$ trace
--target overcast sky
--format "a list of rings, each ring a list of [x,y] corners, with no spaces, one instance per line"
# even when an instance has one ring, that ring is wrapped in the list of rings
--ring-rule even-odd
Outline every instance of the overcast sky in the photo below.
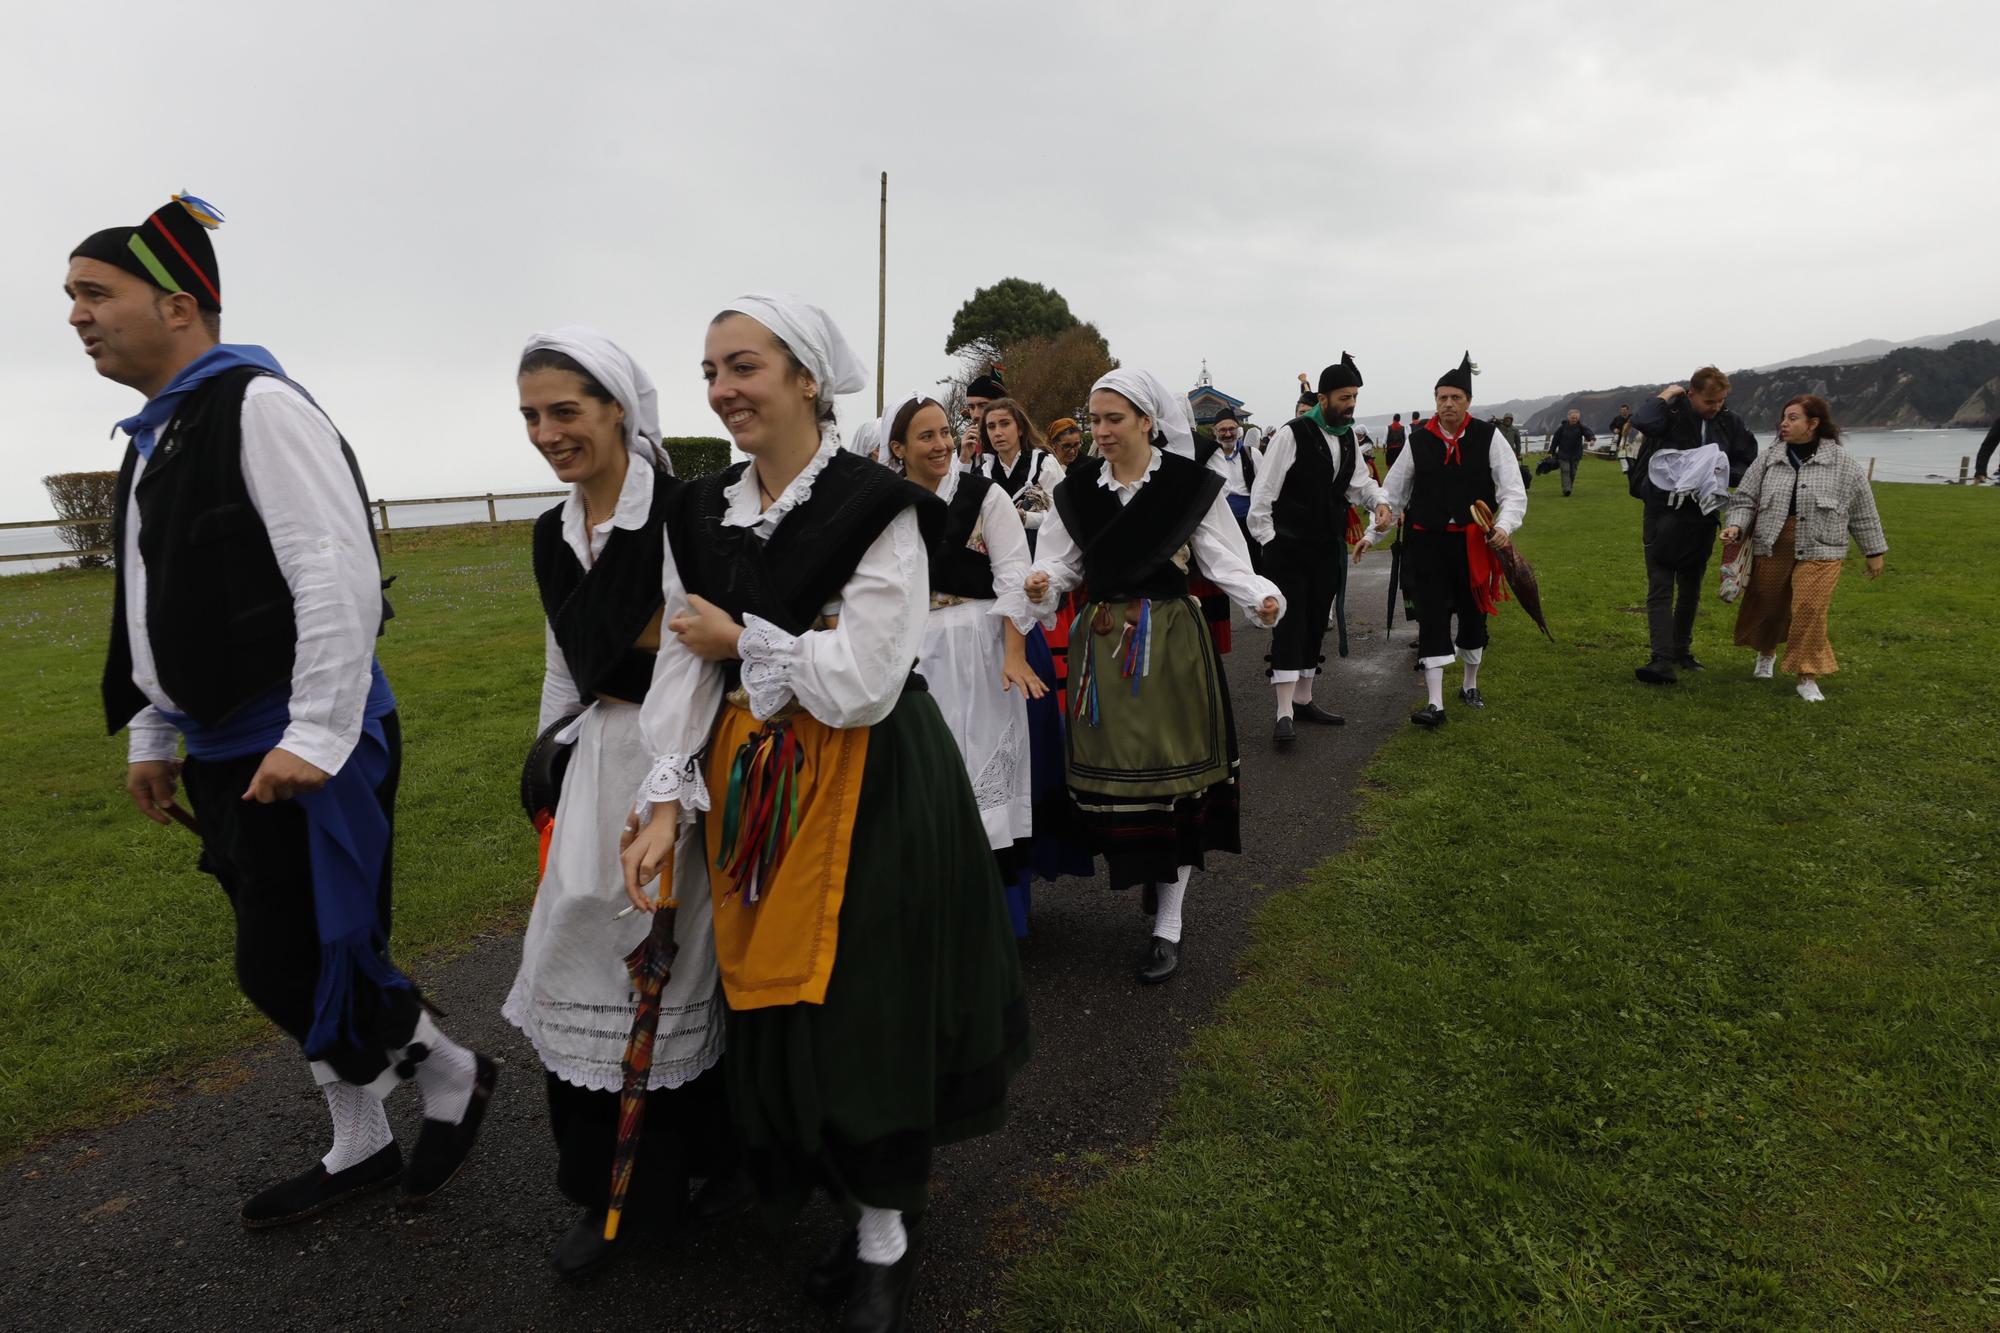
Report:
[[[1293,377],[1351,350],[1366,374],[1362,414],[1428,405],[1430,384],[1470,346],[1485,401],[1764,363],[1858,339],[1943,333],[2000,316],[2000,189],[1991,132],[2000,121],[2000,8],[1988,3],[1518,3],[904,4],[314,3],[10,5],[0,75],[10,202],[0,221],[0,369],[11,417],[0,441],[0,519],[46,515],[42,474],[117,465],[108,425],[140,405],[135,393],[97,377],[63,318],[66,253],[92,229],[139,220],[177,188],[208,198],[229,216],[217,237],[229,340],[263,343],[331,410],[380,496],[545,488],[550,479],[519,428],[511,371],[526,334],[565,322],[594,324],[629,347],[658,379],[668,434],[720,434],[697,375],[706,320],[740,290],[789,288],[824,304],[874,362],[877,173],[891,173],[888,386],[897,393],[948,372],[942,346],[954,309],[977,287],[1014,275],[1055,286],[1125,361],[1191,386],[1201,363],[1265,420],[1288,413]],[[842,405],[844,421],[873,414],[873,387]]]

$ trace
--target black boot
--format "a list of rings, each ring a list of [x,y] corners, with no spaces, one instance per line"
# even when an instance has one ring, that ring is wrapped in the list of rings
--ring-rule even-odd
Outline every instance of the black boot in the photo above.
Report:
[[[390,1186],[403,1174],[403,1159],[399,1148],[393,1141],[363,1161],[338,1172],[328,1172],[321,1162],[296,1176],[265,1189],[242,1205],[240,1218],[245,1228],[258,1229],[273,1227],[304,1220],[340,1202]]]
[[[1445,725],[1447,720],[1445,712],[1440,706],[1427,703],[1423,707],[1411,714],[1410,719],[1412,723],[1428,729],[1434,730]]]
[[[921,1227],[917,1219],[905,1217],[907,1242],[905,1254],[893,1264],[873,1264],[856,1258],[850,1288],[839,1326],[841,1333],[894,1333],[907,1327],[907,1316],[920,1249]]]
[[[404,1179],[403,1197],[407,1202],[418,1202],[428,1198],[449,1184],[463,1166],[473,1147],[497,1079],[497,1067],[487,1056],[475,1054],[476,1067],[473,1090],[462,1118],[455,1124],[435,1119],[425,1118]]]
[[[605,1209],[584,1208],[564,1234],[550,1250],[550,1261],[559,1275],[567,1280],[578,1280],[601,1267],[611,1259],[618,1250],[619,1242],[605,1239],[604,1232],[607,1214]]]
[[[756,1185],[745,1168],[737,1167],[720,1175],[707,1178],[694,1196],[692,1207],[695,1220],[705,1223],[718,1221],[748,1213],[757,1203]]]
[[[804,1281],[804,1289],[809,1298],[822,1304],[830,1305],[842,1299],[853,1285],[855,1270],[858,1264],[858,1228],[849,1223],[809,1270]]]
[[[1643,683],[1659,685],[1670,685],[1676,683],[1677,676],[1673,662],[1667,658],[1655,657],[1645,665],[1635,669],[1635,677]]]

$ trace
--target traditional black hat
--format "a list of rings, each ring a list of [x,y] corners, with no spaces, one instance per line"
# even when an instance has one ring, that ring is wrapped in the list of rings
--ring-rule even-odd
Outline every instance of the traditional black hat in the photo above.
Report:
[[[1324,394],[1347,388],[1360,388],[1363,384],[1363,378],[1351,356],[1344,351],[1339,363],[1325,367],[1320,374],[1318,382],[1318,392]]]
[[[1216,425],[1226,420],[1240,424],[1240,420],[1231,407],[1225,406],[1218,411],[1210,425]]]
[[[1007,396],[1007,390],[996,369],[980,374],[967,385],[965,392],[967,397],[978,397],[986,399],[997,399]]]
[[[195,298],[201,309],[221,311],[219,272],[208,232],[224,221],[218,209],[191,195],[177,194],[136,227],[107,228],[88,236],[69,256],[88,258],[118,267],[169,292],[186,292]]]
[[[1460,389],[1470,398],[1472,394],[1472,377],[1479,372],[1466,351],[1459,367],[1447,372],[1439,378],[1434,388],[1454,387]]]

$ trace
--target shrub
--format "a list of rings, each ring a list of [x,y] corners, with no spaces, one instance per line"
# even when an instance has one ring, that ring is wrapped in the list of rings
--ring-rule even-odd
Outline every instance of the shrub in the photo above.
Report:
[[[115,471],[54,474],[41,479],[60,521],[55,528],[66,547],[79,552],[78,567],[101,567],[111,564],[109,554],[93,553],[111,545],[113,529],[110,519],[113,509],[117,475]]]
[[[718,437],[664,437],[662,443],[672,461],[676,477],[690,479],[715,473],[728,466],[730,459],[729,441]]]

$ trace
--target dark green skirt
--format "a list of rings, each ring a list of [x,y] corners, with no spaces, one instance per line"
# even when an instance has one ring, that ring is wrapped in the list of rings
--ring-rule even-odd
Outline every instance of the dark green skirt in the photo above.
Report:
[[[768,1206],[780,1217],[797,1208],[816,1185],[871,1206],[913,1211],[925,1209],[931,1148],[994,1131],[1003,1125],[1007,1085],[1029,1055],[1031,1039],[1017,952],[994,860],[958,749],[929,694],[910,689],[870,737],[833,970],[824,1002],[728,1012],[724,1069],[747,1160]]]

